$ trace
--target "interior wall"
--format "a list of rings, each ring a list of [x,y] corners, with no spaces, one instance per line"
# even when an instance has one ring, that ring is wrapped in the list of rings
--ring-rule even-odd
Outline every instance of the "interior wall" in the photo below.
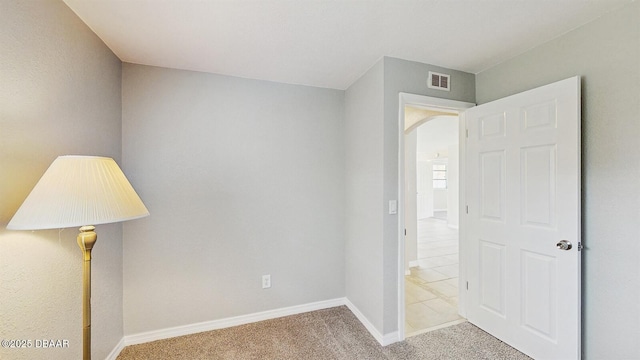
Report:
[[[0,359],[79,359],[82,355],[82,257],[76,241],[77,229],[34,231],[6,231],[6,225],[38,180],[57,156],[70,154],[107,156],[119,161],[121,153],[121,62],[81,20],[62,1],[0,1],[0,130],[0,339],[32,339],[32,348],[0,348]],[[92,353],[95,359],[106,358],[123,336],[122,311],[122,225],[97,225],[98,241],[93,251],[92,272]],[[69,347],[49,349],[36,348],[36,339],[69,340]]]
[[[204,73],[129,64],[123,64],[123,157],[126,171],[152,215],[124,226],[124,323],[126,335],[345,297],[344,202],[345,198],[344,121],[344,91],[283,84]],[[262,289],[262,275],[271,274],[272,288]]]
[[[638,193],[638,179],[640,175],[640,154],[637,150],[637,142],[640,135],[640,29],[640,2],[634,2],[599,19],[497,66],[477,74],[477,94],[479,104],[576,75],[582,76],[582,131],[583,151],[582,183],[583,272],[583,359],[640,359],[640,277],[639,257],[640,251],[640,197]]]
[[[382,203],[399,199],[398,189],[399,151],[399,93],[401,92],[475,103],[475,76],[472,74],[427,64],[387,57],[384,57],[384,84],[383,135],[382,144],[376,144],[376,148],[382,146],[383,171],[382,176],[383,185],[382,192]],[[383,229],[383,242],[382,246],[383,262],[383,308],[384,316],[383,335],[392,334],[398,330],[398,252],[399,232],[397,215],[390,215],[384,210],[382,219]],[[428,71],[440,72],[451,75],[451,92],[427,88]]]
[[[447,192],[448,194],[448,189],[434,189],[434,211],[447,211],[447,205],[448,197]]]
[[[429,218],[434,216],[434,200],[433,177],[432,162],[427,160],[420,159],[418,155],[417,170],[417,208],[418,206],[417,218],[422,219]]]
[[[383,168],[382,153],[383,129],[383,62],[381,59],[359,79],[346,90],[345,97],[345,160],[346,190],[345,213],[346,217],[345,240],[345,262],[346,296],[370,322],[376,328],[381,332],[383,320],[382,297],[383,287],[382,276],[383,272],[382,251],[382,222],[383,212],[386,207],[382,197],[382,172]]]

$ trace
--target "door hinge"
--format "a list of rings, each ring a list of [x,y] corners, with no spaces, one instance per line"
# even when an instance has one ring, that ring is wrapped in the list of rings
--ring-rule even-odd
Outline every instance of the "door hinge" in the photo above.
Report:
[[[469,207],[470,206],[466,205],[466,214],[470,213],[469,212]]]
[[[466,290],[470,289],[469,288],[469,283],[467,280],[466,285]]]
[[[582,251],[584,247],[583,246],[581,242],[578,242],[577,250],[580,251]]]
[[[465,137],[468,138],[469,137],[469,133],[468,129],[465,129]]]
[[[407,231],[405,227],[404,232],[405,237],[407,235]]]

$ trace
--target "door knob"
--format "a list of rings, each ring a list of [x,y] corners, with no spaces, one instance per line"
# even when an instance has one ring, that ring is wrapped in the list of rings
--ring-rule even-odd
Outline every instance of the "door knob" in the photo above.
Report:
[[[567,240],[562,240],[556,244],[557,248],[561,250],[570,250],[572,247],[572,243]]]

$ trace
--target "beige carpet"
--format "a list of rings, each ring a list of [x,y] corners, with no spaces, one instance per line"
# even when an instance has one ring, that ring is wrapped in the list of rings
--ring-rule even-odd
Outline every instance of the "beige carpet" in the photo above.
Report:
[[[373,338],[346,306],[332,308],[219,330],[206,332],[126,347],[116,360],[161,359],[186,359],[190,360],[207,359],[323,359],[489,359],[493,360],[504,359],[514,360],[530,358],[468,323],[464,323],[412,337],[402,342],[383,347]]]

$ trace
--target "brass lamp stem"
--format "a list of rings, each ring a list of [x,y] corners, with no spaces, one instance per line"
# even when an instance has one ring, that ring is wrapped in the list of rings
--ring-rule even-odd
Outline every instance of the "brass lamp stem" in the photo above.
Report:
[[[83,253],[83,292],[82,296],[83,302],[83,360],[91,360],[91,251],[97,239],[97,235],[94,226],[84,226],[80,228],[80,232],[77,237],[78,244]]]

